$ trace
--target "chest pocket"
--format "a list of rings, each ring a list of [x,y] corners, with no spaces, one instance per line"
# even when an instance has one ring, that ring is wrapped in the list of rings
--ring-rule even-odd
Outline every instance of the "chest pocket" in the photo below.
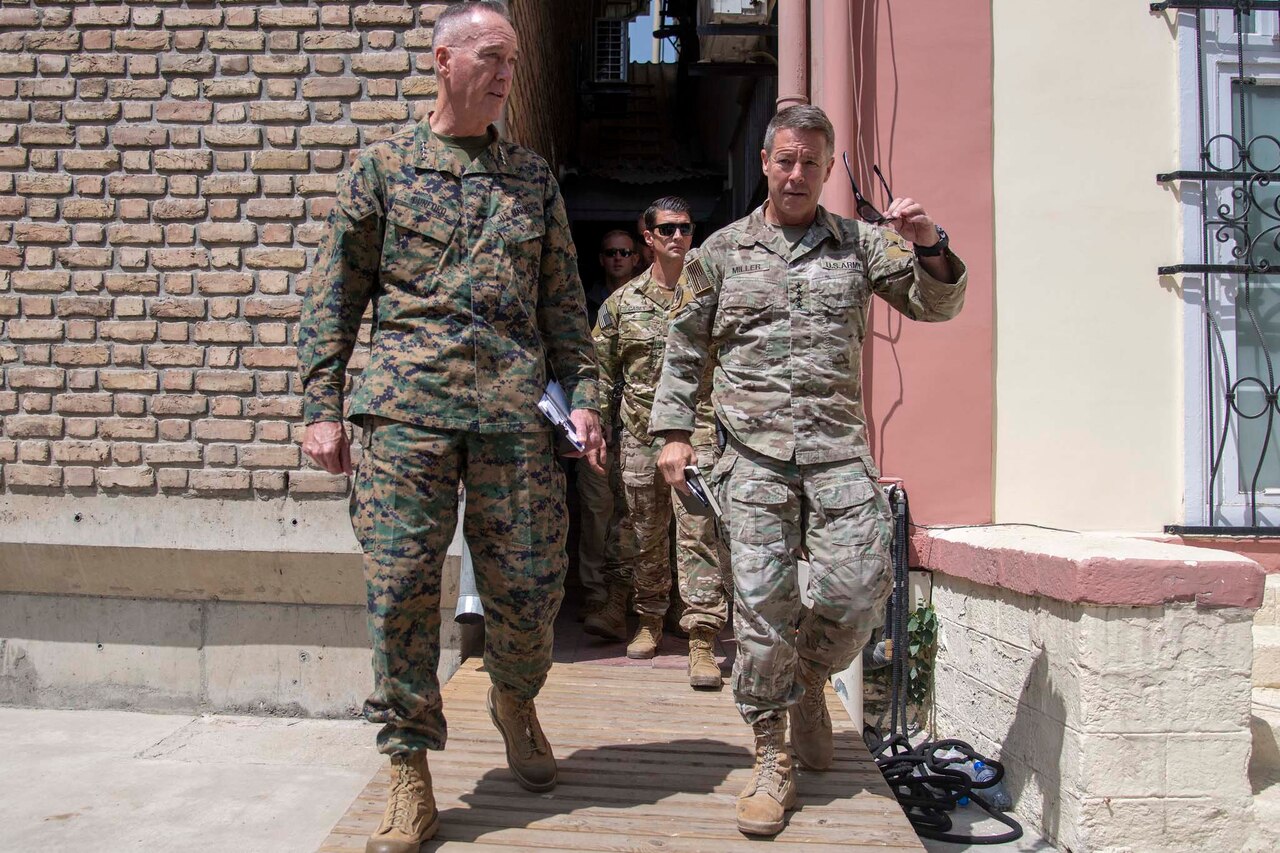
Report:
[[[831,314],[845,314],[861,306],[866,301],[868,286],[864,275],[860,272],[830,273],[822,274],[810,282],[808,308],[811,312]]]
[[[387,227],[382,254],[382,271],[384,276],[406,282],[412,282],[439,270],[457,228],[458,216],[455,211],[441,210],[439,205],[423,206],[414,204],[413,198],[394,198],[386,216]]]
[[[664,349],[667,324],[666,316],[655,310],[643,309],[623,309],[618,319],[619,341],[627,384],[645,386],[656,385],[657,375]]]
[[[760,366],[786,358],[789,346],[789,327],[785,321],[785,285],[769,278],[757,277],[726,278],[719,295],[712,337],[722,342],[720,359],[723,364],[736,364],[740,366]]]

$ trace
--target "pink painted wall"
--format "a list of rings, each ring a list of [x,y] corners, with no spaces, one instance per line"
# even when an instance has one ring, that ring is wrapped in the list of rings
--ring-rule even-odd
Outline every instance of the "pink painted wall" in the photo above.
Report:
[[[868,176],[858,175],[860,188],[880,207],[884,198],[868,166],[878,162],[896,196],[915,197],[950,234],[953,247],[969,267],[966,304],[960,316],[942,325],[909,322],[880,301],[874,302],[871,340],[864,372],[874,451],[884,475],[904,479],[917,523],[979,523],[993,520],[993,270],[994,260],[992,56],[991,4],[950,0],[915,0],[909,2],[843,0],[852,12],[847,18],[854,59],[827,49],[818,51],[812,74],[839,79],[839,62],[852,62],[854,93],[842,93],[832,86],[815,86],[815,104],[840,110],[839,97],[857,105],[858,135]],[[841,163],[830,180],[848,182]],[[820,0],[814,8],[833,7],[842,0]],[[853,145],[838,139],[839,150],[848,147],[855,167]],[[835,76],[821,67],[829,63],[838,65]]]

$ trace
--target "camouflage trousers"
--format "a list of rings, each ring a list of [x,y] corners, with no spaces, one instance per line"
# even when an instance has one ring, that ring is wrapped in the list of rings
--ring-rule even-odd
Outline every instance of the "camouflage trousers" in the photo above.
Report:
[[[599,474],[583,459],[576,460],[576,475],[580,512],[578,563],[580,580],[590,601],[605,601],[610,584],[630,584],[629,566],[621,557],[622,543],[632,537],[618,463],[619,449],[616,443],[609,446],[605,474]]]
[[[624,430],[621,443],[621,474],[634,545],[623,555],[630,558],[635,612],[649,615],[665,615],[669,605],[671,585],[669,529],[674,511],[676,530],[676,559],[678,592],[686,607],[679,623],[684,630],[707,628],[718,632],[725,624],[728,612],[728,553],[717,535],[713,518],[689,514],[656,467],[661,445],[648,446]],[[715,447],[697,448],[701,470],[710,471],[718,454]]]
[[[779,715],[800,698],[804,689],[794,679],[798,656],[826,673],[845,668],[866,643],[872,630],[882,622],[892,579],[890,552],[892,530],[889,503],[861,459],[806,465],[766,458],[731,440],[711,478],[727,520],[735,595],[734,626],[737,648],[732,684],[738,709],[748,723]],[[807,557],[809,606],[802,604],[798,567],[800,557]]]
[[[495,685],[522,699],[537,695],[552,663],[553,623],[560,606],[567,563],[564,477],[554,460],[552,438],[549,432],[489,434],[435,430],[380,418],[366,418],[365,448],[356,475],[351,504],[352,527],[363,550],[375,684],[362,712],[367,720],[384,724],[377,738],[379,751],[389,754],[444,748],[447,734],[437,673],[439,657],[441,578],[444,559],[458,522],[458,482],[467,487],[463,531],[473,558],[477,586],[485,611],[484,665]]]

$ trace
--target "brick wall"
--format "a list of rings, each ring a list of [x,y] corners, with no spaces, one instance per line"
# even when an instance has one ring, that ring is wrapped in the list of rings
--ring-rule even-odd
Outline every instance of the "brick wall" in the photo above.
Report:
[[[577,132],[575,62],[577,49],[589,44],[593,2],[589,0],[558,0],[552,3],[541,0],[512,0],[510,10],[517,30],[521,35],[521,59],[509,103],[507,129],[512,138],[540,153],[556,169],[571,159]]]
[[[299,303],[339,173],[351,151],[387,135],[425,113],[436,90],[429,29],[442,4],[289,1],[275,2],[153,0],[125,3],[0,0],[0,485],[2,491],[56,494],[129,493],[240,497],[340,495],[347,482],[308,467],[296,444],[301,408],[294,350]]]

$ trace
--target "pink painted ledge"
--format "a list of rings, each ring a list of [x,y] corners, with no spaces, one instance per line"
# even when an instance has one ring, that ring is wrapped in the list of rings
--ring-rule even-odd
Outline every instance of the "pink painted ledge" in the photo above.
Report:
[[[922,531],[912,538],[913,564],[939,573],[1029,595],[1038,595],[1066,602],[1110,606],[1148,606],[1191,601],[1205,608],[1235,607],[1256,609],[1262,602],[1266,572],[1252,559],[1222,551],[1101,533],[1067,533],[1020,526],[995,526]]]

